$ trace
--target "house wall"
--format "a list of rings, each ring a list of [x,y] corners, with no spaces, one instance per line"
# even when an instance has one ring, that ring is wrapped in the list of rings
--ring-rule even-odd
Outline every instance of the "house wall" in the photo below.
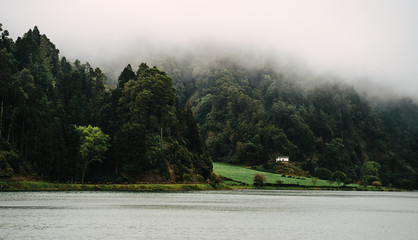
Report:
[[[289,157],[277,157],[276,160],[276,162],[289,162]]]

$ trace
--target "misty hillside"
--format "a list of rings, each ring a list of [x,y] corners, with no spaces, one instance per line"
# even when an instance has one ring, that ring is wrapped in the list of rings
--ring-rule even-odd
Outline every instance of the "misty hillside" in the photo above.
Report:
[[[334,78],[307,74],[301,69],[233,56],[188,54],[180,57],[161,57],[154,63],[158,68],[139,63],[133,63],[117,71],[118,83],[113,87],[106,86],[106,78],[101,69],[76,61],[72,63],[58,55],[59,51],[47,37],[35,28],[14,41],[8,37],[7,31],[2,31],[0,64],[1,74],[1,140],[0,177],[29,176],[57,181],[80,181],[84,178],[89,181],[133,182],[138,181],[206,181],[212,172],[211,160],[248,165],[261,165],[268,170],[275,171],[277,167],[273,160],[280,155],[287,155],[296,166],[311,175],[327,179],[368,184],[378,181],[387,186],[393,185],[406,188],[417,188],[418,152],[418,106],[410,99],[404,98],[388,101],[371,101],[365,98],[353,87]],[[83,142],[74,126],[96,126],[109,136],[109,148],[102,157],[81,157]]]
[[[394,184],[398,186],[409,187],[416,184],[416,175],[418,164],[418,107],[411,99],[403,98],[379,100],[362,97],[353,87],[336,78],[315,76],[281,66],[274,68],[268,62],[264,65],[256,64],[249,66],[245,58],[222,57],[205,60],[190,55],[185,58],[170,58],[160,61],[161,66],[174,81],[180,103],[190,105],[197,120],[211,156],[213,160],[240,164],[255,165],[261,164],[274,170],[274,158],[280,155],[288,155],[292,161],[296,161],[302,169],[320,177],[328,177],[320,175],[324,170],[330,179],[335,172],[343,172],[350,180],[371,183],[377,180],[386,185]]]
[[[92,68],[89,63],[68,62],[64,57],[60,59],[54,44],[35,27],[14,41],[8,37],[8,31],[2,31],[0,63],[1,74],[0,159],[0,178],[7,178],[21,176],[52,181],[77,182],[136,182],[140,181],[153,182],[202,182],[209,178],[212,172],[212,162],[208,155],[195,120],[189,108],[179,108],[171,78],[156,68],[151,68],[144,64],[134,72],[128,67],[121,73],[118,86],[112,90],[105,84],[106,77],[99,68]]]

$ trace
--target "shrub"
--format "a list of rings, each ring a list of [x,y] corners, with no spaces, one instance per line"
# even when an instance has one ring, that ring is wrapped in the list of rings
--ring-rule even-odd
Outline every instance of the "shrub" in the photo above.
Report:
[[[361,184],[364,185],[370,185],[375,181],[379,181],[380,183],[380,179],[376,176],[370,175],[365,175],[367,176],[363,176],[362,179]]]
[[[193,176],[190,174],[184,173],[182,176],[184,182],[193,182]]]
[[[345,173],[340,171],[337,171],[333,173],[332,179],[335,181],[339,182],[343,182],[345,181],[347,177]]]
[[[314,177],[311,178],[311,179],[313,186],[315,186],[318,180],[318,178]]]
[[[346,178],[343,182],[345,186],[346,185],[351,183],[354,181],[350,178]]]
[[[277,163],[275,162],[268,162],[264,164],[263,167],[265,170],[273,171],[273,172],[275,171],[277,167]]]
[[[196,182],[204,182],[204,180],[203,176],[202,176],[198,174],[196,174],[195,178]]]
[[[9,178],[13,176],[13,169],[10,164],[14,163],[12,162],[17,162],[18,157],[16,153],[13,151],[6,151],[0,150],[0,178]]]
[[[315,173],[314,175],[319,178],[321,179],[330,180],[332,179],[332,173],[329,169],[325,168],[317,168],[315,169]]]
[[[213,172],[212,172],[210,176],[210,185],[215,186],[221,182],[221,178],[220,177],[217,173]]]
[[[411,181],[405,178],[401,180],[400,183],[401,188],[411,190],[409,189],[413,189],[413,185]]]
[[[10,166],[8,162],[2,162],[4,161],[0,162],[0,178],[9,178],[13,176],[13,170]]]
[[[370,175],[374,176],[378,176],[379,174],[379,170],[381,167],[379,163],[372,161],[365,161],[361,167],[361,172],[363,176]]]
[[[380,181],[373,181],[372,185],[377,188],[380,188],[382,185]]]
[[[254,185],[257,186],[262,186],[266,180],[266,177],[263,175],[259,173],[258,173],[254,175]]]
[[[281,185],[283,184],[283,181],[279,179],[277,181],[276,179],[276,184]]]

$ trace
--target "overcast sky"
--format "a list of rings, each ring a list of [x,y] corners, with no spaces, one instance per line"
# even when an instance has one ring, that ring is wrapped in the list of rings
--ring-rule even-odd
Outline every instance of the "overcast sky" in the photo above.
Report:
[[[61,56],[73,59],[77,58],[91,63],[105,64],[124,57],[131,57],[144,47],[151,45],[156,48],[178,46],[184,47],[201,41],[223,43],[250,49],[259,46],[298,58],[317,71],[334,71],[345,76],[366,77],[375,82],[405,93],[415,98],[418,94],[418,1],[414,0],[293,0],[285,1],[275,0],[271,1],[217,0],[204,1],[192,0],[140,1],[108,0],[95,1],[81,0],[45,0],[41,1],[29,0],[0,0],[0,21],[14,40],[36,25],[42,33],[46,34],[61,52]]]

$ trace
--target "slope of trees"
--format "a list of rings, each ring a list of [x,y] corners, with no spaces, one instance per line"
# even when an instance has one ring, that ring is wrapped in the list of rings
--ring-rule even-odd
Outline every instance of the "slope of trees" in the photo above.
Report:
[[[196,122],[189,108],[179,109],[176,98],[176,92],[172,85],[172,80],[163,72],[159,71],[156,67],[150,68],[143,62],[135,74],[128,65],[119,77],[119,84],[114,93],[120,99],[113,105],[114,117],[117,127],[113,127],[114,135],[114,142],[112,150],[115,168],[115,172],[119,172],[124,175],[137,176],[145,174],[149,179],[163,176],[163,180],[182,180],[189,181],[195,179],[206,179],[210,177],[212,166],[211,160],[206,153],[205,146]]]
[[[308,76],[271,64],[259,64],[252,66],[244,63],[246,59],[221,58],[205,61],[190,54],[185,58],[165,58],[158,64],[165,72],[143,63],[136,70],[129,65],[120,73],[115,90],[106,86],[106,77],[100,69],[76,61],[72,63],[61,57],[53,43],[35,27],[15,41],[9,38],[6,30],[1,29],[0,52],[0,177],[31,176],[53,181],[155,181],[202,181],[211,177],[212,169],[211,160],[251,165],[261,165],[273,169],[275,156],[287,155],[301,168],[312,175],[346,182],[377,183],[407,188],[417,188],[418,154],[418,106],[409,99],[372,103],[360,96],[354,88],[333,79]],[[100,153],[87,155],[86,135],[79,129],[89,129],[89,124],[110,138]]]
[[[242,64],[243,60],[238,58],[221,58],[199,63],[199,59],[191,59],[189,54],[186,59],[163,59],[160,64],[173,77],[176,88],[181,90],[179,98],[191,105],[195,116],[200,126],[210,154],[213,160],[252,165],[262,164],[267,168],[272,168],[275,157],[279,155],[287,155],[303,169],[314,175],[320,175],[324,170],[328,171],[330,180],[336,175],[340,177],[344,174],[347,182],[353,181],[368,184],[378,181],[387,186],[393,184],[400,187],[409,188],[417,186],[418,142],[418,106],[409,99],[401,99],[385,102],[371,103],[359,95],[353,87],[336,80],[318,79],[313,83],[306,80],[303,76],[285,69],[265,67],[249,67]],[[194,62],[188,65],[183,62]],[[206,70],[202,71],[203,65]]]
[[[155,68],[150,68],[145,64],[141,64],[136,74],[129,65],[121,74],[118,87],[112,91],[105,83],[107,79],[99,68],[93,69],[88,63],[82,64],[78,61],[71,63],[64,58],[59,59],[59,52],[51,41],[35,27],[15,42],[8,37],[8,32],[1,29],[0,54],[0,177],[9,177],[18,175],[36,177],[53,181],[142,181],[202,181],[209,178],[212,171],[212,165],[196,122],[189,108],[180,109],[177,103],[175,90],[172,86],[172,80],[164,73]]]

